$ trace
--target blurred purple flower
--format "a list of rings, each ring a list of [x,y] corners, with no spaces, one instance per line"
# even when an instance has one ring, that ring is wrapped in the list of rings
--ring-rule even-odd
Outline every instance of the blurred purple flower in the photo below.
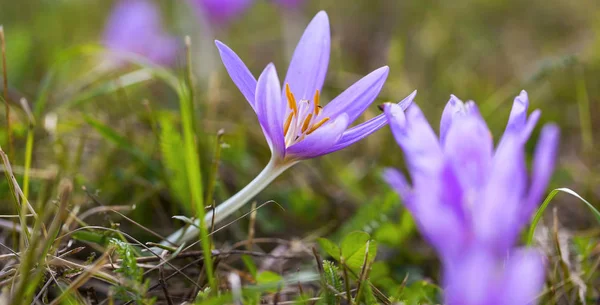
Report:
[[[283,91],[274,65],[270,64],[265,68],[257,81],[239,57],[228,47],[221,42],[216,41],[223,62],[230,76],[255,111],[274,157],[279,160],[288,162],[317,157],[342,149],[364,138],[386,124],[386,119],[383,114],[354,127],[348,128],[373,101],[379,93],[388,75],[388,67],[379,68],[352,85],[324,107],[320,106],[320,94],[326,75],[330,52],[330,33],[328,15],[321,10],[314,18],[307,27],[296,48],[289,66]],[[412,101],[417,92],[414,92],[397,105],[398,109],[405,109]]]
[[[445,300],[444,304],[449,305],[517,305],[534,304],[544,282],[544,265],[541,254],[536,251],[529,249],[517,249],[500,258],[487,252],[485,248],[476,247],[464,253],[462,257],[456,259],[450,264],[444,265]]]
[[[416,104],[404,111],[393,104],[385,104],[384,110],[396,140],[403,150],[412,182],[411,186],[401,173],[394,169],[385,169],[384,178],[400,194],[406,206],[414,216],[423,234],[436,249],[444,265],[448,304],[525,304],[533,300],[542,280],[532,280],[543,276],[540,258],[532,254],[526,255],[526,261],[536,273],[524,276],[517,285],[512,280],[511,261],[520,261],[520,257],[512,252],[519,232],[530,219],[545,190],[554,167],[559,131],[555,125],[544,125],[534,156],[532,176],[528,177],[525,161],[524,146],[537,122],[541,113],[537,110],[527,117],[528,101],[527,93],[523,91],[515,99],[507,127],[494,152],[492,137],[474,102],[464,103],[452,95],[442,114],[439,140]],[[503,287],[508,285],[514,288],[515,302],[504,302]]]
[[[251,6],[254,0],[188,0],[201,16],[205,16],[211,23],[218,24],[225,24],[238,17]]]
[[[154,4],[145,0],[120,0],[114,8],[107,22],[103,37],[103,42],[106,47],[114,51],[121,52],[129,52],[144,56],[155,63],[167,65],[173,63],[176,56],[178,45],[177,40],[166,33],[162,27],[160,12]],[[115,62],[122,62],[117,59],[111,59]]]

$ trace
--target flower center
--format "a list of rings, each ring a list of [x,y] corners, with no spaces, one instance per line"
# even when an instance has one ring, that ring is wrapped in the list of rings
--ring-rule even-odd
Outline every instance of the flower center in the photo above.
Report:
[[[301,100],[297,103],[293,93],[291,92],[289,84],[286,84],[285,89],[289,110],[284,125],[284,134],[286,148],[302,140],[306,136],[312,133],[331,119],[329,117],[321,118],[319,116],[322,108],[319,104],[320,95],[319,94],[319,90],[316,91],[312,101],[306,100]]]

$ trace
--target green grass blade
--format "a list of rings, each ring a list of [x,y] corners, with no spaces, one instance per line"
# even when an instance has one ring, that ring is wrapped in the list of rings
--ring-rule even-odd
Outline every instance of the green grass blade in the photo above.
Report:
[[[551,191],[537,211],[534,217],[528,232],[526,241],[526,245],[531,245],[533,241],[533,236],[536,228],[543,214],[548,206],[552,200],[559,192],[563,192],[571,195],[577,198],[583,202],[590,210],[600,224],[600,212],[590,203],[574,191],[568,188],[558,188]]]

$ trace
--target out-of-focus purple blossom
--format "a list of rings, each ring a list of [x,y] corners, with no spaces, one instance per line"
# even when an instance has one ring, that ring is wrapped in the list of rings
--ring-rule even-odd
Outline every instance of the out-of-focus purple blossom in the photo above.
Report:
[[[242,61],[229,47],[218,41],[216,43],[223,62],[230,76],[255,111],[274,157],[283,162],[289,162],[316,157],[342,149],[356,142],[374,132],[386,124],[386,119],[383,114],[354,127],[348,128],[373,101],[379,93],[388,75],[388,67],[379,68],[352,85],[324,107],[320,107],[320,94],[326,75],[330,52],[330,32],[328,16],[322,11],[315,16],[306,29],[295,50],[282,89],[274,64],[268,64],[257,81]],[[398,109],[405,109],[412,101],[416,93],[414,92],[397,105]]]
[[[225,24],[240,16],[253,4],[254,0],[189,0],[192,5],[200,15],[208,19],[211,23],[220,25]]]
[[[178,49],[178,43],[176,39],[165,32],[162,26],[160,13],[157,7],[152,3],[146,0],[120,0],[114,8],[107,22],[103,37],[103,44],[108,48],[117,52],[128,52],[137,54],[145,57],[158,64],[168,65],[173,63]],[[122,62],[117,59],[111,59],[115,62]]]
[[[400,194],[406,206],[414,216],[423,234],[436,249],[444,266],[447,304],[500,305],[531,303],[540,286],[543,273],[540,257],[529,252],[524,256],[514,249],[519,232],[530,219],[545,190],[554,167],[559,131],[555,125],[544,125],[534,156],[532,175],[527,175],[524,147],[541,114],[537,109],[528,116],[528,95],[523,91],[515,100],[505,132],[495,150],[491,134],[473,101],[464,103],[452,95],[442,114],[439,140],[416,104],[404,111],[393,104],[385,104],[384,109],[394,137],[404,152],[411,179],[411,183],[396,169],[385,169],[384,178]],[[518,268],[528,268],[535,273],[515,275]],[[513,299],[503,293],[506,286],[516,290],[509,292]],[[524,266],[511,267],[515,264]]]
[[[529,249],[516,249],[501,258],[489,252],[485,248],[479,247],[464,250],[463,257],[457,258],[450,263],[444,263],[445,305],[519,305],[534,304],[544,282],[544,265],[541,254],[536,251]]]
[[[271,0],[276,4],[289,9],[295,9],[299,7],[305,2],[307,1],[303,0]]]

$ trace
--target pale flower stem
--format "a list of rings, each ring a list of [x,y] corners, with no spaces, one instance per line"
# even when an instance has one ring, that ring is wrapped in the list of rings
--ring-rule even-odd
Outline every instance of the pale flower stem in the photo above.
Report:
[[[208,212],[205,216],[205,223],[210,227],[212,223],[214,213],[214,218],[215,224],[220,222],[239,209],[272,182],[277,177],[287,169],[298,162],[282,162],[276,158],[272,158],[265,168],[247,185],[241,190],[226,201],[216,207],[214,211]],[[178,230],[166,238],[161,244],[167,246],[180,245],[197,237],[199,233],[199,219],[194,222],[195,226],[191,226]]]

